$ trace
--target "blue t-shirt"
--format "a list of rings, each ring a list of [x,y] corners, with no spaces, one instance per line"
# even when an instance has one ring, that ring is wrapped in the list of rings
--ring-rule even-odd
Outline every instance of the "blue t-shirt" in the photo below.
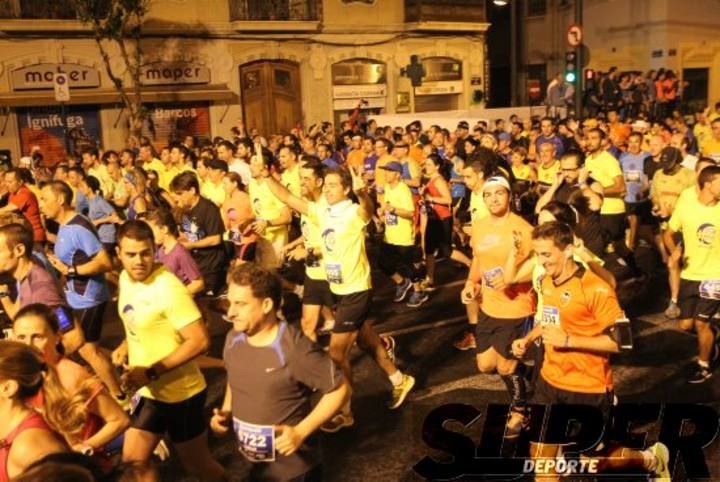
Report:
[[[558,159],[561,157],[565,150],[564,145],[561,139],[556,135],[551,136],[553,137],[546,137],[542,135],[537,138],[536,143],[536,148],[539,152],[540,146],[544,143],[552,143],[555,147],[555,158]]]
[[[450,171],[451,181],[454,180],[461,181],[459,182],[451,183],[451,195],[452,199],[459,199],[464,197],[466,192],[466,187],[463,181],[462,175],[455,170],[455,163],[454,161],[452,167]]]
[[[323,164],[329,168],[334,169],[338,168],[339,164],[331,157],[328,158],[322,161],[322,165]]]
[[[76,212],[80,214],[87,215],[89,208],[89,203],[87,197],[78,191],[75,194],[76,198],[75,200]]]
[[[642,190],[642,184],[645,177],[644,170],[644,161],[648,154],[648,152],[641,152],[635,155],[628,152],[623,153],[619,160],[623,173],[626,186],[626,191],[625,202],[632,203],[640,202],[638,198]]]
[[[81,215],[76,215],[67,223],[59,227],[54,251],[55,255],[65,264],[69,266],[85,264],[104,248],[91,221]],[[72,309],[87,309],[98,305],[108,300],[109,296],[104,274],[99,274],[92,276],[79,276],[67,279],[65,292],[68,303]]]
[[[99,219],[109,216],[115,211],[108,201],[101,196],[97,195],[92,199],[88,199],[89,205],[88,217],[93,221]],[[96,226],[100,241],[105,244],[113,244],[116,240],[116,226],[112,223],[106,223]]]
[[[412,180],[412,176],[410,170],[410,166],[409,162],[406,161],[401,163],[402,167],[401,179],[408,180]],[[410,187],[411,192],[412,194],[417,195],[419,191],[417,187]]]
[[[374,179],[374,173],[378,157],[377,155],[373,153],[365,157],[364,162],[364,172],[370,174]]]

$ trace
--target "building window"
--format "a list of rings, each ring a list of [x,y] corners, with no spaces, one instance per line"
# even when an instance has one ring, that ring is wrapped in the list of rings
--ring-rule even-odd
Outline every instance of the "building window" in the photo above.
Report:
[[[527,17],[543,16],[546,14],[547,8],[547,0],[527,0]]]
[[[319,4],[320,0],[230,0],[229,4],[230,10],[230,20],[235,21],[309,21],[318,20]]]
[[[405,8],[405,22],[437,21],[456,22],[486,22],[486,13],[485,0],[405,0],[404,4]]]
[[[9,19],[58,19],[63,20],[76,19],[75,11],[72,0],[55,0],[51,1],[43,0],[0,0],[0,18]]]

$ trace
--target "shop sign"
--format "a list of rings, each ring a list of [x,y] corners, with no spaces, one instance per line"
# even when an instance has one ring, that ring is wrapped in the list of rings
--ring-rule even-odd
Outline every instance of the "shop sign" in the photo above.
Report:
[[[333,102],[333,110],[354,110],[358,105],[361,100],[359,97],[354,99],[335,99]],[[377,98],[372,98],[364,99],[368,102],[360,107],[363,109],[385,108],[386,104],[386,97],[375,97]]]
[[[56,72],[67,74],[68,81],[70,88],[77,88],[100,87],[100,76],[98,71],[90,67],[77,64],[64,64],[42,63],[17,69],[10,72],[11,83],[14,90],[54,89],[54,78]]]
[[[415,87],[415,96],[430,95],[449,95],[462,93],[463,89],[463,81],[440,81],[438,82],[423,82],[423,85],[419,87]]]
[[[146,104],[149,115],[143,126],[142,135],[149,137],[154,147],[159,150],[173,142],[184,140],[185,136],[191,135],[197,137],[210,138],[210,123],[209,104],[205,102],[197,102],[195,103]]]
[[[374,85],[345,85],[333,86],[333,99],[355,99],[368,98],[385,97],[387,94],[386,84],[378,84]]]
[[[157,63],[142,67],[140,76],[142,85],[173,85],[196,84],[208,84],[210,81],[210,69],[204,66],[179,63]]]
[[[333,64],[331,68],[332,81],[333,85],[347,85],[386,84],[386,65],[383,63],[368,59],[350,59]]]

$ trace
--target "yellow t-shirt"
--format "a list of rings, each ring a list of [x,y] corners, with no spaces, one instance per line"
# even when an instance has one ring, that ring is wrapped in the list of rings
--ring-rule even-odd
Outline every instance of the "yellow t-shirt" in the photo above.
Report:
[[[702,156],[712,158],[716,163],[720,163],[720,140],[715,140],[712,136],[708,136],[700,146],[700,151]]]
[[[604,189],[613,185],[617,176],[624,176],[618,160],[606,151],[603,151],[595,156],[588,156],[585,163],[590,174],[593,179],[600,183]],[[600,212],[602,214],[618,214],[625,213],[625,205],[623,197],[605,197]]]
[[[316,216],[301,214],[300,219],[300,226],[305,248],[308,249],[312,248],[316,257],[319,258],[319,264],[316,266],[308,266],[307,263],[305,269],[307,277],[314,280],[326,280],[325,270],[323,265],[322,246],[322,240],[317,218]],[[318,204],[327,208],[323,197]]]
[[[656,205],[660,208],[660,212],[667,216],[671,215],[682,192],[695,184],[695,173],[688,168],[682,167],[679,171],[672,175],[667,175],[661,170],[656,171],[652,181],[651,188],[650,197]]]
[[[710,139],[712,136],[712,132],[710,124],[706,124],[696,123],[693,128],[693,134],[697,141],[697,145],[701,146],[706,139]]]
[[[545,167],[540,163],[538,163],[538,182],[548,186],[552,185],[555,181],[557,173],[560,168],[560,164],[559,160],[555,160],[549,167]]]
[[[165,170],[165,166],[160,159],[154,158],[149,162],[144,164],[143,167],[146,171],[153,170],[157,172],[160,177]]]
[[[386,213],[384,221],[385,225],[385,232],[384,239],[387,244],[399,246],[410,246],[414,245],[415,237],[413,226],[413,220],[401,217],[395,214]],[[402,182],[398,182],[396,186],[392,187],[388,183],[385,188],[385,201],[388,206],[403,210],[414,211],[414,204],[411,191],[407,185]]]
[[[179,330],[201,319],[202,315],[189,292],[180,280],[160,264],[144,282],[134,282],[124,270],[119,277],[119,289],[118,310],[125,329],[128,346],[129,365],[149,367],[175,351],[181,344]],[[177,403],[188,399],[206,388],[205,379],[193,360],[163,374],[157,379],[139,390],[140,396],[168,403]]]
[[[88,175],[96,178],[100,183],[100,187],[103,193],[112,193],[112,181],[107,170],[107,166],[101,163],[96,167],[92,167],[87,171]]]
[[[685,259],[685,264],[681,274],[681,278],[692,281],[699,281],[715,279],[720,279],[720,204],[709,206],[703,204],[698,200],[698,196],[683,195],[681,201],[676,204],[675,210],[669,221],[669,226],[673,231],[682,233]]]
[[[249,186],[249,192],[253,213],[256,218],[270,221],[279,217],[286,206],[270,190],[265,180],[259,183],[256,179],[252,179]],[[286,224],[279,226],[268,226],[261,235],[265,239],[272,243],[279,243],[286,244],[288,237],[288,228]]]
[[[485,204],[482,191],[478,192],[471,192],[470,207],[471,220],[473,223],[485,217],[489,216],[489,211],[486,204]]]
[[[294,196],[299,197],[301,196],[300,169],[299,163],[294,168],[285,170],[281,175],[281,182]]]
[[[225,201],[226,193],[222,182],[217,185],[208,180],[201,183],[201,195],[205,197],[211,201],[220,208]]]
[[[371,288],[370,267],[365,248],[365,231],[366,223],[360,214],[360,207],[349,200],[346,200],[331,206],[320,203],[308,203],[308,214],[312,219],[317,220],[320,230],[322,245],[323,262],[325,269],[326,278],[329,283],[332,293],[339,295],[346,295],[366,291]]]
[[[532,169],[529,165],[524,164],[517,167],[513,165],[511,168],[514,175],[517,180],[528,181],[530,180]]]

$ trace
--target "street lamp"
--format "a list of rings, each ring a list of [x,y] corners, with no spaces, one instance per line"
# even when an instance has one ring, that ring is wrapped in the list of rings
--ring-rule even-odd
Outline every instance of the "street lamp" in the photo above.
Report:
[[[494,5],[499,6],[505,6],[508,4],[508,0],[493,0]]]

